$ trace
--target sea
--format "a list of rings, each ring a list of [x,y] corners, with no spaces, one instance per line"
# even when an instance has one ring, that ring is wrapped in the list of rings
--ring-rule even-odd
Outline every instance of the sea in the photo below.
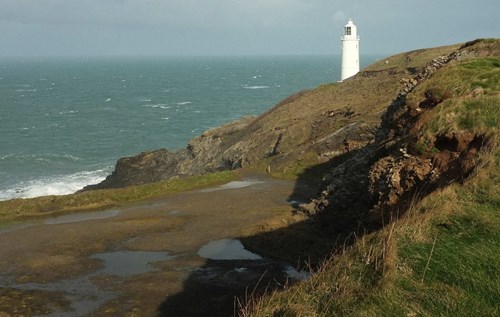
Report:
[[[244,116],[261,114],[292,93],[324,84],[338,81],[340,77],[340,56],[269,56],[111,57],[58,57],[0,58],[0,200],[72,193],[89,184],[98,183],[113,171],[117,159],[160,148],[175,150],[185,147],[188,141],[206,130]],[[364,66],[376,60],[374,55],[362,58]]]

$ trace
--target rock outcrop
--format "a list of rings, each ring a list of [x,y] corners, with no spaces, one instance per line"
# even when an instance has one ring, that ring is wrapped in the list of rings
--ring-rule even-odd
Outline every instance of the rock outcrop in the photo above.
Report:
[[[488,56],[496,52],[498,44],[484,45],[482,40],[464,44],[410,52],[396,55],[372,65],[353,77],[341,83],[323,85],[314,90],[299,92],[289,97],[261,116],[245,118],[207,131],[190,141],[186,148],[175,152],[162,149],[119,160],[113,173],[99,184],[88,186],[84,190],[135,185],[179,177],[250,166],[285,173],[309,166],[332,162],[334,158],[349,153],[350,160],[337,166],[326,175],[325,179],[332,179],[308,212],[314,212],[333,204],[339,208],[355,205],[364,207],[396,203],[402,192],[407,193],[413,188],[420,188],[416,184],[427,181],[431,174],[436,172],[435,164],[441,164],[446,158],[425,157],[414,154],[414,147],[411,142],[412,130],[424,116],[425,112],[443,101],[447,96],[429,89],[420,103],[411,109],[407,107],[406,96],[441,68],[455,61],[473,56]],[[340,175],[352,174],[348,182]],[[397,182],[406,184],[401,188],[396,187]],[[460,156],[467,155],[456,152]]]
[[[326,176],[319,196],[310,202],[299,206],[300,211],[310,214],[329,212],[331,217],[337,224],[337,230],[347,223],[352,227],[353,222],[364,228],[372,228],[381,225],[392,217],[396,217],[405,212],[412,203],[434,190],[448,185],[453,182],[462,182],[470,176],[481,163],[481,152],[492,147],[493,137],[483,134],[474,134],[467,130],[450,127],[448,132],[422,136],[422,129],[431,119],[433,115],[432,110],[448,99],[463,100],[482,98],[483,94],[475,89],[471,92],[456,92],[455,96],[442,92],[439,80],[427,83],[436,71],[444,67],[478,55],[478,51],[475,46],[481,41],[475,41],[466,44],[447,55],[433,59],[419,72],[411,78],[402,80],[403,86],[388,106],[376,135],[374,142],[360,149],[353,155],[331,169]],[[500,56],[500,46],[498,41],[486,50],[493,56]],[[436,86],[428,90],[423,83]],[[412,93],[412,103],[407,100]],[[482,50],[480,56],[487,56]]]

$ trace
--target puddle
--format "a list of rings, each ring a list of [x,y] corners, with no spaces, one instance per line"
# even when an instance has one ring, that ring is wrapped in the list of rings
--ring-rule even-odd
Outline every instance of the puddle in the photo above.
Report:
[[[91,273],[73,279],[61,280],[56,282],[40,284],[38,283],[30,283],[18,284],[13,281],[6,285],[21,290],[39,290],[51,292],[65,292],[65,297],[71,301],[71,306],[72,311],[63,312],[61,311],[55,311],[51,313],[42,315],[45,316],[54,317],[77,316],[85,316],[90,314],[96,310],[105,303],[118,297],[117,293],[110,291],[102,290],[90,281],[91,278],[97,275],[97,273]]]
[[[197,253],[200,256],[208,259],[217,260],[260,260],[263,258],[259,255],[251,252],[245,249],[241,241],[234,239],[223,239],[221,240],[211,241],[200,248]]]
[[[294,267],[290,266],[286,266],[284,269],[284,271],[290,279],[291,278],[297,280],[305,280],[309,278],[310,277],[310,273],[307,271],[302,270],[300,271],[296,270]]]
[[[109,252],[91,255],[91,258],[96,258],[102,260],[104,263],[104,268],[98,271],[101,274],[106,274],[120,276],[129,276],[153,271],[157,270],[150,264],[153,262],[166,261],[175,257],[166,252],[133,251],[115,251],[113,252]]]
[[[211,188],[200,190],[200,192],[204,192],[204,193],[208,192],[212,192],[222,190],[233,189],[237,189],[251,186],[257,184],[263,183],[265,182],[253,179],[246,179],[248,180],[236,181],[230,182],[224,185],[218,186],[220,187]]]
[[[109,218],[117,216],[121,212],[118,210],[108,210],[106,211],[79,213],[64,215],[44,220],[44,224],[49,225],[61,224],[79,222],[87,221],[92,220],[96,220]]]
[[[118,297],[119,294],[115,292],[101,289],[92,282],[92,278],[108,274],[122,277],[126,277],[148,272],[158,271],[150,264],[154,262],[169,260],[175,257],[166,252],[128,251],[117,251],[97,254],[95,254],[89,257],[103,260],[103,267],[96,271],[71,279],[62,280],[50,283],[24,283],[18,284],[12,279],[8,281],[1,281],[0,287],[4,284],[16,289],[23,290],[62,291],[71,302],[71,307],[72,311],[66,312],[57,311],[43,316],[55,316],[59,317],[70,316],[85,316],[91,314],[104,304]]]
[[[33,226],[33,224],[29,223],[27,224],[9,224],[4,226],[0,226],[0,235],[3,234],[18,230],[27,228]]]

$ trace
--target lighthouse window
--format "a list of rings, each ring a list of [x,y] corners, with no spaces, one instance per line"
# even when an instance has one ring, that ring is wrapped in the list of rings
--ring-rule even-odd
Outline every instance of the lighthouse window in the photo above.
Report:
[[[345,34],[347,35],[351,35],[351,27],[346,27]]]

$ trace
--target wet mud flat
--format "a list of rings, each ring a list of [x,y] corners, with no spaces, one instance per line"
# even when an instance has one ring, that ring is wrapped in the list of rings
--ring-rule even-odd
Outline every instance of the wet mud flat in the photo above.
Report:
[[[36,223],[27,223],[11,228],[4,228],[0,235],[0,312],[23,316],[111,316],[115,315],[144,316],[232,316],[236,298],[271,287],[279,287],[288,281],[305,277],[288,264],[260,256],[245,249],[237,237],[249,226],[273,217],[289,216],[291,195],[294,187],[293,182],[273,179],[259,175],[213,188],[183,193],[122,208],[97,212],[66,215]]]

